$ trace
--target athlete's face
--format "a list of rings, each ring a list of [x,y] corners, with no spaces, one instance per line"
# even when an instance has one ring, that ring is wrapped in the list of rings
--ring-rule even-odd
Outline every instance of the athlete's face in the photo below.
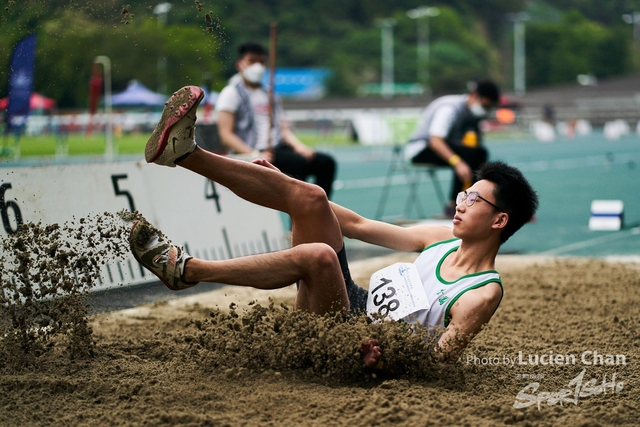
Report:
[[[456,205],[456,213],[453,220],[453,231],[455,236],[463,239],[474,240],[482,240],[486,239],[500,231],[506,225],[508,218],[508,214],[493,206],[497,204],[493,192],[496,186],[491,182],[486,180],[482,180],[477,182],[467,190],[467,194],[475,192],[480,196],[476,198],[472,206],[467,206],[469,198],[465,198]]]

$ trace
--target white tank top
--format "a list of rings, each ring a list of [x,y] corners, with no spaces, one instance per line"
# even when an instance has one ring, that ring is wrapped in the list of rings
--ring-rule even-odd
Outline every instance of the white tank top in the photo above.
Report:
[[[448,255],[460,247],[460,238],[439,242],[426,248],[413,263],[398,263],[383,269],[373,274],[370,281],[367,305],[367,312],[371,315],[377,314],[389,316],[392,320],[402,320],[411,324],[418,323],[428,328],[448,326],[450,319],[450,309],[460,296],[470,290],[495,282],[502,286],[499,274],[495,269],[463,276],[452,282],[445,281],[440,274],[441,265]]]

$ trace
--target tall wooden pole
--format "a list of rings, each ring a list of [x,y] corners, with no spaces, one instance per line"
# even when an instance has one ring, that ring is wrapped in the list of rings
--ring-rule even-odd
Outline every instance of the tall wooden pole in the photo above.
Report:
[[[274,91],[275,81],[276,57],[277,35],[277,23],[273,22],[270,26],[270,35],[269,58],[269,86],[268,91],[270,111],[269,110],[270,118],[270,128],[267,143],[268,141],[267,149],[271,151],[273,144],[272,138],[273,130],[277,124],[275,121],[275,110],[276,108]]]

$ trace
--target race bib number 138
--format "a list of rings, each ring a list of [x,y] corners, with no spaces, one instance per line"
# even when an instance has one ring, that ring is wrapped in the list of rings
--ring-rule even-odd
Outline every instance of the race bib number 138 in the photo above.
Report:
[[[376,272],[371,276],[367,304],[367,312],[371,315],[375,314],[388,317],[396,321],[418,311],[428,310],[430,305],[417,269],[413,263],[397,263]]]

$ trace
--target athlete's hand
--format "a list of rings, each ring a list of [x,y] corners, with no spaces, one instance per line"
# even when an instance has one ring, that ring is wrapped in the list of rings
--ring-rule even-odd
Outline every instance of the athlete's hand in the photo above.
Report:
[[[266,159],[262,158],[258,158],[253,160],[252,160],[251,164],[252,163],[280,172],[280,170],[272,164]]]
[[[375,368],[379,361],[382,355],[382,350],[378,341],[374,339],[370,339],[365,342],[363,342],[361,347],[361,351],[363,355],[363,361],[366,367],[371,368]]]

